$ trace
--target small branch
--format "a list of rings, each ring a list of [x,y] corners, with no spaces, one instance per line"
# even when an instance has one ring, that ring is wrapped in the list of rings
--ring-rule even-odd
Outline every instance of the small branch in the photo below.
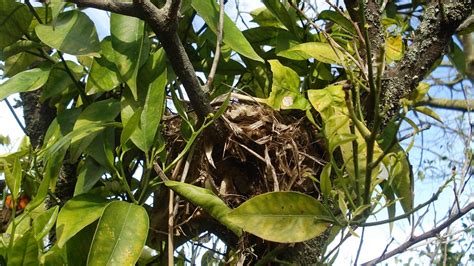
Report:
[[[210,72],[208,76],[207,89],[211,90],[214,78],[220,58],[222,41],[223,37],[224,17],[225,12],[224,11],[224,0],[219,0],[219,4],[220,8],[219,13],[219,24],[217,30],[216,51],[215,49],[214,57],[212,65]]]
[[[25,127],[17,115],[13,107],[10,103],[6,97],[4,100],[8,107],[11,113],[19,126],[22,130],[25,135],[28,135]]]
[[[424,98],[424,99],[418,102],[417,102],[415,106],[422,106],[424,105],[438,108],[458,111],[467,112],[472,111],[474,108],[474,99],[469,99],[461,100],[455,99],[433,98]]]
[[[365,263],[361,265],[373,265],[380,262],[385,260],[395,255],[405,252],[408,248],[417,243],[430,238],[435,237],[443,230],[449,226],[454,222],[462,217],[473,209],[474,209],[474,202],[471,202],[463,208],[456,213],[452,215],[445,221],[438,226],[429,231],[418,236],[411,237],[409,240],[399,246],[395,249],[391,251],[386,253],[378,258],[372,260]]]
[[[174,191],[170,189],[169,193],[168,212],[168,241],[167,245],[168,255],[168,265],[174,265]]]

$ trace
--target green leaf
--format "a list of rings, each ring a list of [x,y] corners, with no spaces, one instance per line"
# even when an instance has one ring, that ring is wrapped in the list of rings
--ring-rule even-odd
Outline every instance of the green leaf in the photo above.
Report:
[[[33,227],[34,237],[40,244],[43,240],[43,239],[49,232],[53,227],[56,222],[57,214],[58,216],[59,206],[55,206],[42,213],[37,217],[33,221]]]
[[[52,25],[55,26],[57,21],[58,16],[64,7],[65,7],[66,3],[60,0],[52,0],[49,2],[49,6],[51,9],[51,13]]]
[[[391,36],[386,39],[385,50],[386,48],[386,54],[385,54],[387,62],[389,63],[400,60],[403,56],[404,52],[403,47],[402,35],[397,35],[399,36]]]
[[[258,23],[260,26],[265,27],[284,27],[284,26],[273,14],[269,9],[265,7],[261,7],[254,10],[250,12],[250,16],[251,15],[253,19],[252,21]],[[257,27],[259,28],[255,28],[253,29],[258,29],[262,27]]]
[[[109,99],[95,102],[85,108],[78,118],[74,126],[73,132],[81,132],[87,128],[92,126],[94,130],[91,130],[88,135],[77,135],[71,138],[71,150],[70,152],[72,160],[74,160],[79,157],[82,152],[89,146],[96,136],[100,130],[104,128],[109,123],[115,120],[118,115],[120,111],[120,103],[116,100],[111,98]],[[93,126],[102,126],[101,129]]]
[[[12,248],[9,250],[8,257],[8,265],[39,265],[38,256],[39,249],[36,241],[33,236],[32,229],[31,231],[26,232],[23,236],[15,241]]]
[[[107,205],[97,227],[92,243],[88,258],[88,265],[134,265],[137,261],[145,244],[148,233],[149,223],[148,215],[146,211],[143,207],[134,204],[121,201],[115,201]]]
[[[345,105],[344,91],[342,89],[342,85],[332,85],[320,90],[308,90],[308,98],[313,107],[322,115],[324,121],[328,120],[331,117],[336,113],[336,109],[342,109]]]
[[[66,248],[67,266],[80,266],[87,265],[87,259],[96,228],[97,228],[98,221],[97,221],[90,224],[76,234],[71,238],[67,241]]]
[[[46,252],[48,253],[43,254],[40,259],[40,265],[48,266],[65,265],[66,261],[65,260],[65,250],[61,249],[59,249],[57,245],[55,245]]]
[[[273,74],[272,85],[272,90],[269,97],[266,99],[266,103],[276,110],[285,109],[298,109],[305,110],[309,108],[309,104],[303,95],[299,91],[300,80],[299,76],[295,71],[290,68],[283,65],[277,60],[268,60],[271,66],[271,70]]]
[[[3,49],[3,56],[0,49],[0,60],[5,62],[4,71],[3,75],[6,77],[11,77],[27,69],[31,66],[33,62],[39,61],[42,59],[30,53],[32,52],[36,52],[38,48],[42,48],[39,43],[27,40],[20,40],[9,46]]]
[[[171,181],[164,181],[165,185],[189,201],[195,205],[200,207],[204,210],[215,219],[224,225],[238,236],[242,234],[241,230],[229,221],[227,216],[231,210],[221,199],[209,190],[199,187],[181,182]]]
[[[332,187],[330,178],[331,174],[331,167],[332,169],[331,163],[327,163],[324,167],[321,173],[320,178],[320,185],[322,194],[326,197],[329,197]]]
[[[466,56],[464,52],[459,46],[457,43],[452,40],[451,40],[449,44],[449,53],[447,54],[449,59],[453,65],[459,72],[460,74],[465,75],[466,75]]]
[[[306,60],[312,58],[324,63],[333,64],[339,64],[339,59],[334,50],[329,43],[317,42],[309,42],[305,43],[299,44],[280,52],[276,55],[283,57],[294,60]],[[342,57],[342,52],[338,54]]]
[[[140,120],[140,117],[142,113],[142,108],[138,108],[133,114],[124,125],[123,128],[120,138],[120,140],[121,146],[125,147],[126,142],[129,140],[132,135],[138,128]],[[135,142],[137,146],[138,147],[142,146],[137,144],[138,143],[142,143],[143,139],[139,139],[139,142]]]
[[[8,187],[14,200],[18,199],[20,193],[22,177],[22,170],[19,158],[15,156],[14,161],[13,168],[12,172],[5,161],[4,162],[4,169],[5,179]]]
[[[66,94],[71,90],[77,90],[76,84],[71,78],[68,73],[63,63],[60,62],[55,64],[52,68],[47,82],[43,89],[43,92],[41,96],[41,100],[45,100],[52,97],[62,96]],[[82,78],[84,69],[82,66],[75,63],[71,61],[66,61],[66,64],[74,77],[75,77],[75,80],[79,80]]]
[[[398,143],[391,150],[389,155],[384,159],[384,163],[389,173],[389,182],[395,194],[400,200],[400,202],[405,213],[410,212],[413,208],[414,197],[413,190],[413,176],[412,169],[404,150]]]
[[[144,64],[149,54],[150,45],[148,37],[144,35],[144,21],[137,18],[118,14],[112,12],[110,19],[110,24],[112,39],[111,39],[114,52],[115,64],[123,81],[126,82],[130,89],[134,98],[137,99],[137,77],[139,68]]]
[[[45,176],[41,182],[39,187],[34,198],[29,203],[26,207],[26,211],[30,211],[34,209],[40,205],[44,200],[46,197],[49,190],[50,180],[50,178],[46,176]]]
[[[266,240],[283,243],[300,242],[311,239],[321,234],[327,229],[328,225],[327,220],[330,216],[321,203],[313,197],[297,192],[273,192],[256,196],[245,202],[237,208],[231,211],[228,215],[229,221],[239,226],[244,230]]]
[[[114,63],[114,51],[112,47],[111,37],[107,36],[101,43],[102,50],[101,53],[101,57],[93,59],[92,65],[90,71],[87,81],[85,90],[88,95],[103,92],[109,91],[113,89],[118,86],[121,82],[118,72],[117,68]]]
[[[434,111],[430,108],[425,106],[418,106],[413,109],[417,112],[423,113],[424,114],[436,120],[441,123],[443,123],[443,121],[441,117]]]
[[[57,19],[55,25],[50,24],[46,25],[42,24],[38,25],[35,30],[38,37],[41,41],[51,47],[63,52],[73,55],[86,55],[99,56],[98,52],[100,51],[99,39],[93,22],[87,15],[82,12],[76,10],[72,10],[60,14]]]
[[[50,69],[34,68],[35,69],[28,70],[17,74],[2,84],[0,84],[0,101],[1,101],[12,94],[22,92],[37,90],[47,82]]]
[[[263,2],[270,12],[286,27],[289,31],[294,33],[296,30],[296,20],[294,14],[292,15],[287,8],[290,5],[287,5],[287,7],[278,0],[263,0]]]
[[[84,228],[98,219],[102,214],[107,204],[106,200],[98,196],[89,194],[83,194],[68,200],[59,213],[56,226],[57,242],[59,247],[62,248],[66,242]]]
[[[77,179],[74,192],[74,196],[77,196],[81,194],[88,193],[100,179],[101,176],[106,173],[106,168],[101,165],[95,161],[92,157],[88,156],[80,167],[78,173]]]
[[[5,47],[13,43],[22,37],[27,31],[33,17],[32,13],[30,13],[27,6],[12,0],[0,0],[0,49]]]
[[[409,96],[409,99],[415,101],[421,101],[425,96],[429,90],[430,88],[430,84],[425,82],[420,82],[417,87],[415,91]]]
[[[331,10],[324,10],[318,15],[318,19],[322,19],[331,21],[337,24],[347,31],[351,34],[355,35],[356,33],[353,23],[347,18],[343,15],[338,12]]]
[[[264,60],[258,55],[244,36],[241,31],[226,14],[224,21],[223,38],[223,42],[229,46],[235,51],[241,55],[253,60],[264,62]],[[211,30],[215,33],[217,33],[217,27],[219,19],[219,8],[214,0],[192,0],[192,6],[196,11],[203,19]]]
[[[144,98],[143,110],[140,117],[139,129],[132,136],[133,141],[142,151],[147,152],[153,147],[157,131],[164,111],[165,105],[166,88],[167,80],[166,56],[163,49],[160,49],[152,55],[146,63],[141,69],[139,73],[139,78],[140,82],[139,87],[139,98]]]

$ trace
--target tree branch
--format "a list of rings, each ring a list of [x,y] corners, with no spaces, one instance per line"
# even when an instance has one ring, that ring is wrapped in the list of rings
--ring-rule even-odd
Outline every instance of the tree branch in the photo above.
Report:
[[[426,9],[423,15],[421,24],[415,32],[415,38],[402,59],[394,68],[389,70],[383,82],[382,102],[382,114],[384,118],[384,124],[397,114],[400,106],[400,99],[408,95],[414,91],[418,84],[429,72],[433,63],[437,61],[445,52],[452,37],[459,25],[471,14],[473,6],[471,0],[464,0],[441,4],[437,1],[433,1]]]
[[[165,51],[172,66],[174,71],[183,85],[190,100],[191,105],[200,120],[204,121],[205,117],[213,111],[210,102],[208,94],[203,91],[191,62],[186,53],[177,33],[178,21],[178,13],[180,5],[180,0],[168,0],[163,8],[160,9],[148,0],[137,0],[133,3],[123,3],[107,0],[103,1],[81,0],[70,0],[68,1],[83,7],[91,7],[120,14],[136,17],[142,19],[148,23],[157,36]]]
[[[417,106],[424,106],[424,105],[438,108],[459,111],[466,112],[473,111],[474,109],[474,99],[466,99],[464,100],[456,99],[434,98],[424,98],[424,99],[420,101],[415,104]]]
[[[104,0],[106,1],[86,0],[68,0],[68,2],[74,3],[80,7],[89,7],[120,14],[125,15],[142,18],[140,12],[134,8],[134,3],[124,3],[116,1]]]
[[[364,263],[363,265],[373,265],[380,262],[385,260],[395,255],[405,252],[408,248],[417,243],[430,238],[435,237],[443,230],[454,222],[462,217],[473,209],[474,209],[474,202],[471,202],[466,206],[458,211],[457,213],[451,215],[448,219],[438,226],[429,231],[417,236],[412,237],[407,241],[395,249],[381,256],[380,257]]]

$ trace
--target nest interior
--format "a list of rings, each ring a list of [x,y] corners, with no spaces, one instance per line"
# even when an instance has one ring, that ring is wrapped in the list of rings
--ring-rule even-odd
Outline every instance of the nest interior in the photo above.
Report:
[[[278,112],[265,105],[257,103],[231,102],[221,118],[228,129],[229,133],[228,138],[219,143],[204,132],[198,140],[189,172],[185,182],[211,189],[231,207],[235,207],[251,197],[267,192],[280,191],[297,191],[318,197],[319,185],[315,181],[325,163],[323,141],[317,138],[317,129],[308,121],[303,112],[290,111]],[[179,153],[184,145],[180,131],[180,119],[175,119],[168,127],[165,138],[171,140],[169,149],[169,153]],[[185,216],[178,218],[183,221],[190,220],[188,216],[193,214],[188,205]]]

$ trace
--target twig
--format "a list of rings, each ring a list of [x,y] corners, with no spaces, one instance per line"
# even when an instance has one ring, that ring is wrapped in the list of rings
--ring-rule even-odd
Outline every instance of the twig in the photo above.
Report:
[[[412,137],[420,132],[427,130],[431,128],[431,124],[429,123],[422,123],[418,130],[414,130],[411,132],[401,137],[398,141],[401,142]]]
[[[362,228],[362,233],[360,237],[360,240],[357,252],[356,257],[354,264],[354,266],[357,266],[357,264],[361,250],[362,250],[364,235],[365,231],[365,227]]]
[[[417,243],[427,239],[433,237],[437,236],[440,232],[446,228],[454,222],[462,217],[473,209],[474,209],[474,202],[471,202],[463,208],[456,213],[448,217],[448,219],[438,226],[429,231],[418,236],[411,237],[410,239],[393,250],[377,258],[364,263],[361,265],[372,265],[378,263],[387,259],[395,255],[405,252],[408,248]]]
[[[224,20],[225,15],[224,17],[225,12],[224,11],[224,0],[219,0],[219,4],[220,8],[219,13],[219,23],[217,29],[217,33],[216,48],[212,65],[209,75],[208,74],[207,89],[210,91],[212,87],[213,82],[217,68],[219,61],[221,52],[221,48],[223,36]]]
[[[6,97],[4,100],[8,107],[11,113],[15,119],[17,123],[22,130],[25,135],[28,135],[25,127],[22,123],[21,121],[14,110],[13,106],[10,103]]]
[[[163,181],[169,181],[169,179],[165,174],[164,172],[160,166],[157,162],[154,162],[153,165],[153,167],[155,171],[158,175]]]
[[[170,189],[169,192],[168,214],[168,241],[167,245],[168,253],[168,265],[174,265],[174,213],[174,191]]]

